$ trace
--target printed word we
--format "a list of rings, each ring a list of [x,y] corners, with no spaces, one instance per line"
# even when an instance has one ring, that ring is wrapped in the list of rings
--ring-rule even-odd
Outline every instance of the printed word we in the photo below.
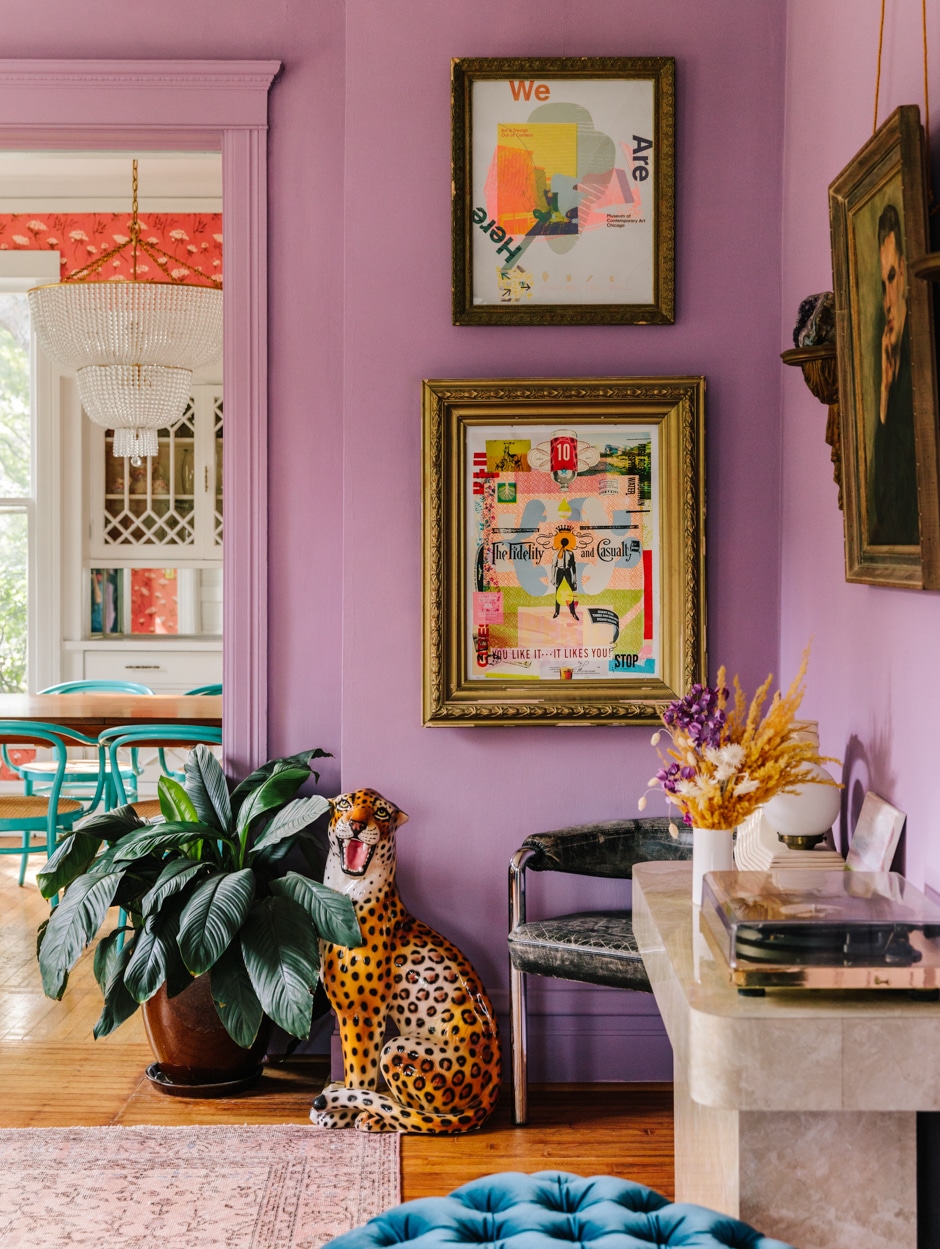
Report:
[[[521,98],[528,102],[533,94],[538,101],[547,101],[550,97],[550,88],[544,83],[536,85],[534,81],[524,82],[514,82],[510,80],[509,84],[513,99],[517,101]]]

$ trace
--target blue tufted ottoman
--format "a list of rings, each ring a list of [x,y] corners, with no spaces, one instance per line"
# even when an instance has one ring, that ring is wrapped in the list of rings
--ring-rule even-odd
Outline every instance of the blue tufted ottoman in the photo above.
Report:
[[[565,1244],[591,1246],[600,1249],[655,1249],[661,1247],[693,1246],[697,1249],[794,1249],[782,1242],[765,1237],[741,1221],[692,1204],[673,1204],[644,1185],[606,1176],[585,1178],[559,1170],[533,1173],[506,1172],[474,1180],[445,1197],[422,1198],[399,1205],[329,1242],[331,1249],[367,1249],[403,1244],[421,1249],[458,1245],[497,1246],[501,1249],[561,1249]]]

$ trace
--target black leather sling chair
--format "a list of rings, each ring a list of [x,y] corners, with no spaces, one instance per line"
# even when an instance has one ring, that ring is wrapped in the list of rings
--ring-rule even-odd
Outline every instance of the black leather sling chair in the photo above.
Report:
[[[582,912],[526,922],[526,871],[551,872],[630,879],[635,863],[654,860],[691,859],[691,831],[681,830],[677,839],[670,834],[668,817],[658,817],[587,824],[530,835],[511,859],[509,870],[510,915],[509,928],[512,1077],[515,1124],[528,1122],[527,1094],[526,975],[531,974],[648,992],[652,992],[634,936],[630,910]]]

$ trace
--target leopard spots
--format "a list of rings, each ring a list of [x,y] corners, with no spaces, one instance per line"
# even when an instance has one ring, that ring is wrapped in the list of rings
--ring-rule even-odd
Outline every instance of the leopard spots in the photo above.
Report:
[[[358,1130],[457,1133],[480,1125],[490,1114],[498,1096],[500,1063],[496,1024],[491,1005],[472,966],[458,948],[406,911],[395,884],[395,832],[408,818],[374,790],[358,790],[334,799],[325,883],[352,898],[364,943],[352,950],[321,943],[322,978],[338,1018],[343,1051],[344,1083],[326,1090],[314,1104],[311,1119],[324,1127],[355,1126]],[[401,1036],[385,1043],[387,1025],[395,1026]],[[381,1076],[389,1087],[388,1095],[376,1091]],[[450,1109],[459,1101],[459,1115]]]

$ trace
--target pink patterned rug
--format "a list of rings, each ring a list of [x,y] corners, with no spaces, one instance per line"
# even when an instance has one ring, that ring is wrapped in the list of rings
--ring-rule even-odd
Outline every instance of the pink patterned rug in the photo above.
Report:
[[[274,1126],[107,1127],[100,1128],[0,1129],[0,1245],[5,1249],[56,1249],[113,1245],[125,1249],[315,1249],[400,1200],[399,1136]]]

